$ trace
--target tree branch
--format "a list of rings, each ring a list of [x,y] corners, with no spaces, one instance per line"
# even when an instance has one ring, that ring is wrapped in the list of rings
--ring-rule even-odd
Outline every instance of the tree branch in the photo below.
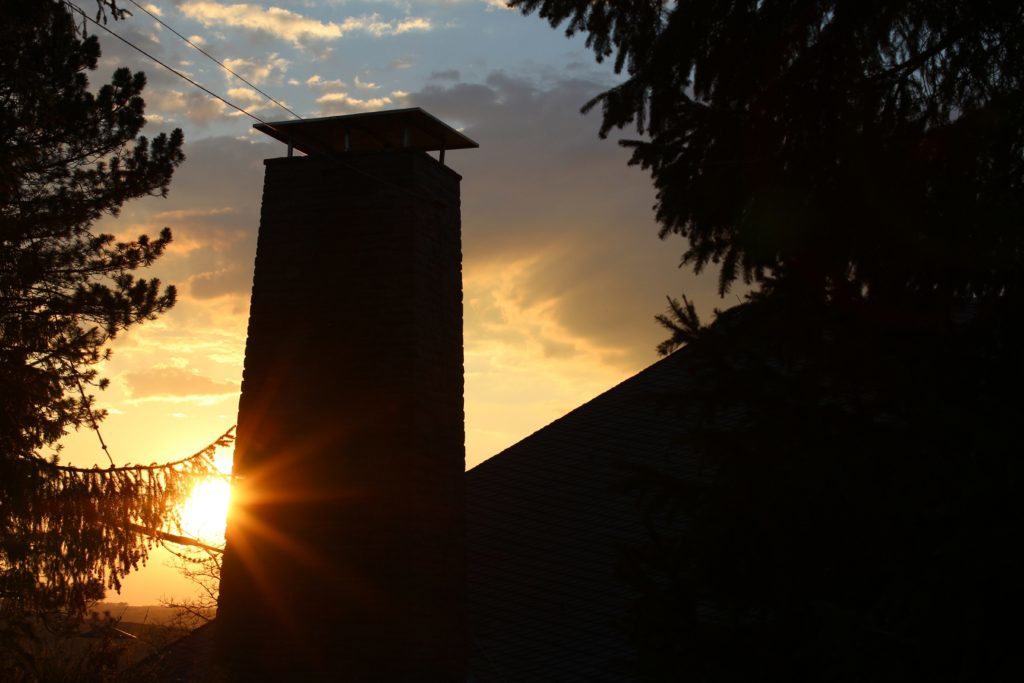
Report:
[[[196,539],[158,529],[137,524],[130,524],[126,527],[141,534],[163,541],[166,541],[182,545],[200,548],[206,552],[219,554],[223,553],[223,548],[206,544]]]

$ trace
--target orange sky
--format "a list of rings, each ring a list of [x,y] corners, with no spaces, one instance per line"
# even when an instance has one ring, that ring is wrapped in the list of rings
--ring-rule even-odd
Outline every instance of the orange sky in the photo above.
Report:
[[[662,309],[663,297],[686,281],[674,267],[679,255],[658,240],[648,211],[654,195],[642,174],[625,166],[623,152],[593,136],[588,142],[610,167],[575,173],[547,164],[540,153],[536,173],[520,175],[532,161],[525,155],[503,161],[500,145],[449,155],[450,164],[465,174],[463,200],[467,468],[479,463],[657,359],[653,348],[663,335],[651,318]],[[235,422],[244,346],[263,157],[281,154],[279,147],[220,139],[187,149],[190,159],[179,172],[169,199],[136,202],[106,228],[127,235],[171,225],[176,242],[153,272],[180,286],[180,302],[169,314],[125,333],[113,346],[115,356],[103,370],[112,383],[99,402],[111,412],[101,429],[118,464],[161,462],[197,451]],[[146,569],[127,579],[119,600],[141,605],[191,591],[157,552]],[[103,461],[94,435],[87,431],[66,438],[66,458],[79,465]],[[705,309],[716,303],[707,283],[695,283]],[[637,218],[615,238],[611,223],[631,213]],[[532,199],[526,212],[507,210],[517,197]],[[647,291],[640,295],[630,288],[647,283]],[[470,155],[479,155],[468,173]]]
[[[666,307],[664,297],[685,292],[704,314],[737,302],[732,295],[724,303],[715,294],[715,276],[698,278],[676,267],[685,244],[679,239],[659,242],[652,209],[656,197],[645,172],[627,165],[628,151],[598,137],[599,115],[580,116],[580,106],[611,83],[607,69],[591,69],[592,58],[534,18],[480,10],[486,21],[524,21],[549,42],[544,65],[523,57],[518,62],[472,61],[475,76],[425,68],[418,86],[386,79],[414,71],[404,65],[418,56],[408,44],[379,59],[395,68],[334,75],[388,92],[388,107],[419,106],[465,131],[481,149],[448,153],[448,164],[462,174],[467,466],[475,465],[656,360],[655,345],[665,337],[652,318]],[[167,77],[119,47],[106,53],[107,63],[127,63],[150,73],[151,134],[177,124],[185,127],[187,160],[174,177],[168,199],[149,198],[126,205],[121,216],[100,227],[126,237],[171,226],[176,240],[152,272],[179,287],[180,303],[165,317],[130,330],[114,343],[114,359],[102,370],[112,384],[98,399],[111,412],[101,429],[118,464],[162,462],[197,451],[235,423],[262,181],[262,159],[283,155],[284,147],[253,131],[245,118],[223,116],[212,124],[205,109],[183,108]],[[322,90],[325,52],[278,43],[286,60],[255,39],[232,44],[230,57],[247,58],[253,74],[266,72],[266,87],[293,82]],[[166,555],[155,553],[146,569],[128,578],[118,601],[152,605],[162,596],[182,596],[192,589],[165,565]],[[66,439],[66,459],[81,466],[105,461],[93,434],[84,431]],[[334,98],[331,111],[302,111],[313,116],[363,105]],[[171,44],[154,37],[149,47],[159,54]],[[256,68],[260,59],[270,60],[263,72]]]

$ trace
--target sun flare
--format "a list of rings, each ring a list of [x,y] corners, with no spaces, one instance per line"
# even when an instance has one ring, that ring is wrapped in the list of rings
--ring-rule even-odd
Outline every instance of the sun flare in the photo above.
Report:
[[[218,543],[223,542],[227,515],[230,503],[230,485],[225,479],[212,479],[198,483],[184,505],[181,517],[183,533],[209,543]]]
[[[231,499],[231,485],[226,477],[206,479],[196,484],[191,494],[181,508],[181,528],[182,532],[201,541],[216,545],[224,543],[226,521]],[[220,453],[216,459],[217,468],[225,474],[230,471],[231,454]]]

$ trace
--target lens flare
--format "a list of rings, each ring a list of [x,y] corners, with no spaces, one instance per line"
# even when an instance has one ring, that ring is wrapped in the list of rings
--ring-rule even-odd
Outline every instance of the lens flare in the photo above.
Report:
[[[191,494],[182,506],[181,513],[181,532],[203,542],[221,546],[224,542],[226,520],[231,501],[231,487],[227,476],[207,479],[196,484]],[[232,453],[221,451],[215,458],[215,466],[223,474],[230,473]]]

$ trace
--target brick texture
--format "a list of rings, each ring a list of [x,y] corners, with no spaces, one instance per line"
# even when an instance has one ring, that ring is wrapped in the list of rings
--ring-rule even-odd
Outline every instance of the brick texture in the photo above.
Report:
[[[463,683],[466,676],[463,378],[459,175],[420,152],[348,154],[339,158],[301,157],[267,160],[234,466],[241,483],[229,525],[218,618],[224,637],[223,650],[239,680],[447,681]]]

